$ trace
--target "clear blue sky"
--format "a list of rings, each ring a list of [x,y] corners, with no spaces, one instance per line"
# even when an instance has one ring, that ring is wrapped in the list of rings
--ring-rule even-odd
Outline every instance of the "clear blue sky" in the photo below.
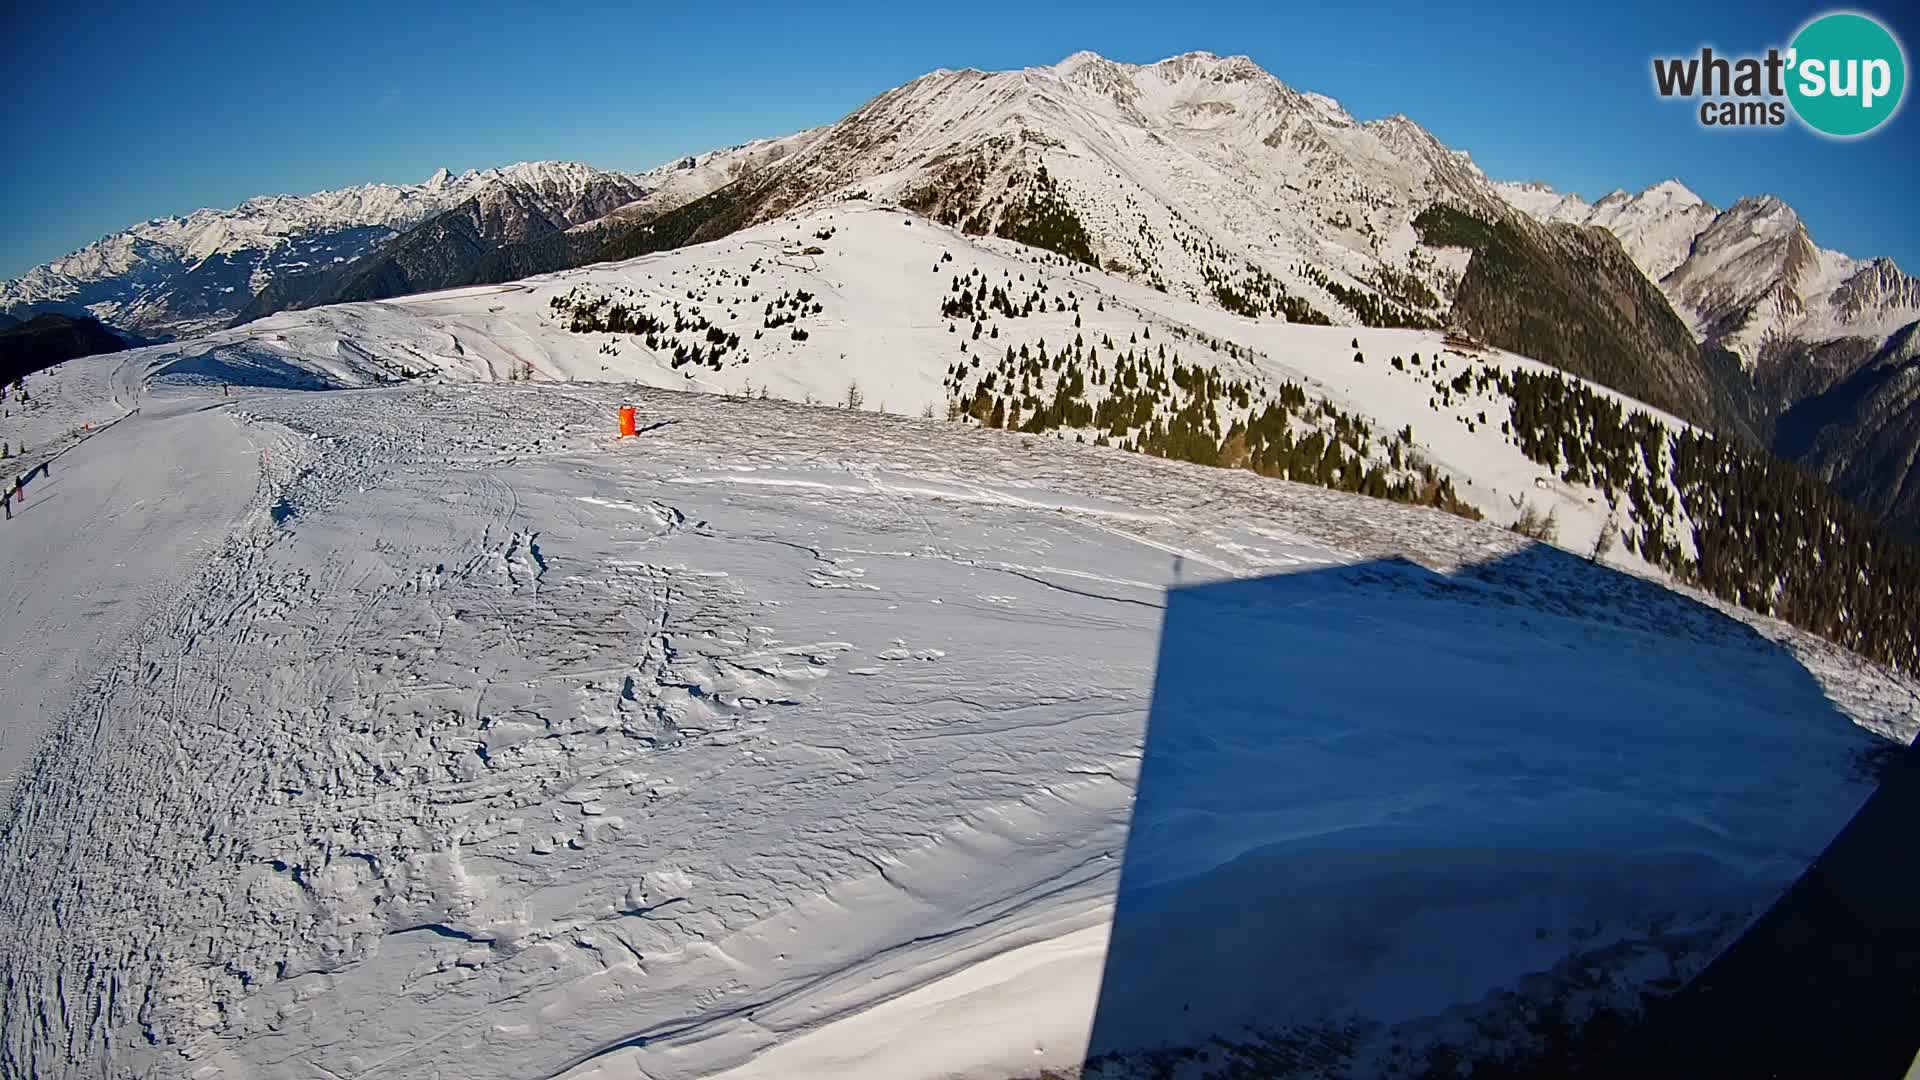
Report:
[[[441,165],[456,171],[529,159],[577,159],[612,168],[640,169],[683,154],[837,120],[875,94],[937,67],[999,69],[1051,63],[1081,48],[1139,63],[1194,49],[1249,56],[1292,86],[1333,95],[1362,120],[1403,111],[1500,178],[1533,178],[1592,197],[1677,176],[1718,206],[1743,194],[1776,193],[1800,210],[1817,242],[1858,255],[1887,255],[1920,273],[1913,193],[1920,113],[1911,103],[1879,134],[1846,144],[1800,131],[1723,132],[1700,130],[1687,106],[1654,98],[1648,61],[1711,44],[1730,53],[1784,43],[1808,17],[1828,9],[1766,3],[1602,5],[1562,18],[1551,4],[1379,7],[1362,3],[1082,5],[1030,3],[850,4],[830,13],[805,3],[701,5],[469,3],[445,7],[345,0],[331,4],[166,5],[27,4],[10,18],[0,65],[7,164],[0,171],[0,275],[11,275],[137,221],[273,192],[304,192],[370,181],[420,181]],[[1897,7],[1864,7],[1890,21],[1914,55],[1920,21]]]

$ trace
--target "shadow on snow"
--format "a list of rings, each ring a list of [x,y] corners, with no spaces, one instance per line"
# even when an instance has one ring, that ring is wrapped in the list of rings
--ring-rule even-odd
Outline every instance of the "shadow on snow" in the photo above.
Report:
[[[299,390],[327,390],[340,388],[340,384],[268,350],[241,345],[210,348],[196,353],[165,357],[150,370],[150,377],[157,383],[207,386],[224,384],[236,387]]]
[[[1137,790],[1085,1072],[1089,1076],[1456,1076],[1558,1076],[1620,1038],[1720,953],[1801,874],[1867,798],[1874,782],[1862,765],[1883,742],[1849,722],[1790,653],[1722,613],[1660,587],[1542,545],[1446,576],[1399,559],[1170,590]],[[1890,908],[1909,910],[1919,890],[1906,866],[1907,892]]]

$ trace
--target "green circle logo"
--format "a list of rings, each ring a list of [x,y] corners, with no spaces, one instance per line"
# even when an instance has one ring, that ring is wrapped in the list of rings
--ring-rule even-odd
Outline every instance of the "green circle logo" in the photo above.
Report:
[[[1791,43],[1788,97],[1797,115],[1811,128],[1826,135],[1845,138],[1863,135],[1879,127],[1896,112],[1904,94],[1905,58],[1899,42],[1879,21],[1857,13],[1834,13],[1818,17],[1801,29]]]

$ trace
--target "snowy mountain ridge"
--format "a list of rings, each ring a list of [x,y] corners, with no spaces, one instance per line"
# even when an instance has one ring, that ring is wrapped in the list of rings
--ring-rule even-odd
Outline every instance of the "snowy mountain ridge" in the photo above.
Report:
[[[1775,195],[1743,197],[1721,211],[1671,179],[1637,194],[1617,191],[1591,205],[1540,184],[1497,184],[1506,200],[1539,220],[1603,227],[1612,233],[1683,318],[1705,352],[1734,357],[1733,396],[1747,414],[1745,425],[1776,453],[1803,466],[1838,493],[1911,537],[1920,537],[1920,412],[1913,408],[1920,381],[1911,361],[1913,338],[1920,323],[1920,282],[1886,258],[1862,259],[1817,246],[1795,210]]]
[[[1797,213],[1777,196],[1745,196],[1722,211],[1671,178],[1636,194],[1617,190],[1593,204],[1538,183],[1497,183],[1493,187],[1514,206],[1541,221],[1600,226],[1615,234],[1648,277],[1659,285],[1704,343],[1727,349],[1751,369],[1770,344],[1826,342],[1849,336],[1882,340],[1920,317],[1920,283],[1885,258],[1862,259],[1816,246]]]
[[[1505,210],[1464,154],[1447,150],[1402,116],[1362,125],[1327,96],[1292,90],[1246,58],[1194,52],[1149,65],[1131,65],[1080,52],[1056,65],[1008,72],[938,70],[879,97],[836,125],[677,161],[629,178],[661,196],[612,215],[601,224],[643,219],[756,172],[783,172],[789,183],[775,212],[827,202],[864,184],[872,192],[927,199],[963,157],[983,161],[1018,195],[1032,178],[1027,148],[1058,150],[1090,173],[1053,160],[1061,184],[1101,186],[1088,227],[1104,258],[1128,262],[1155,279],[1199,297],[1249,273],[1241,258],[1277,275],[1333,322],[1355,321],[1332,293],[1293,263],[1314,265],[1341,286],[1367,290],[1377,262],[1401,260],[1415,246],[1405,222],[1427,202],[1444,196],[1496,214]],[[86,307],[107,320],[157,330],[170,316],[147,294],[211,259],[297,247],[294,256],[256,260],[248,275],[219,285],[258,292],[287,263],[297,271],[351,260],[494,182],[546,186],[604,172],[576,164],[530,163],[505,169],[438,175],[419,185],[378,184],[306,196],[263,196],[236,208],[144,222],[0,286],[0,308],[61,303]],[[352,242],[317,246],[304,241],[319,232],[357,230]],[[176,329],[190,332],[212,325],[209,318],[185,319]],[[1268,238],[1253,248],[1240,244],[1241,236]],[[1319,179],[1329,168],[1345,174],[1337,182]],[[1363,208],[1385,199],[1391,209]]]
[[[1190,298],[1212,298],[1217,288],[1269,277],[1333,322],[1360,321],[1327,284],[1370,292],[1383,266],[1440,286],[1447,274],[1416,254],[1411,218],[1435,200],[1448,199],[1497,216],[1506,209],[1466,156],[1450,150],[1403,116],[1361,124],[1328,96],[1295,91],[1245,57],[1194,52],[1139,66],[1080,52],[1055,65],[1002,72],[939,70],[879,96],[786,161],[782,184],[757,217],[823,203],[856,188],[960,224],[993,232],[1023,200],[1062,217],[1061,228],[1084,234],[1085,255]]]
[[[1528,359],[1449,355],[1438,330],[1314,326],[1252,320],[997,238],[979,237],[860,199],[787,215],[705,244],[515,282],[287,312],[148,353],[168,376],[361,386],[417,379],[433,381],[616,382],[810,402],[843,402],[852,383],[870,408],[939,416],[986,393],[1012,396],[1025,414],[1063,387],[1052,358],[1041,375],[998,370],[1011,357],[1075,355],[1088,374],[1081,394],[1094,406],[1118,392],[1104,381],[1128,355],[1203,368],[1246,385],[1255,410],[1290,382],[1373,426],[1379,439],[1350,439],[1372,463],[1388,467],[1387,434],[1412,425],[1420,434],[1402,450],[1423,455],[1488,517],[1505,523],[1526,503],[1556,507],[1570,546],[1592,545],[1608,514],[1584,487],[1533,484],[1541,470],[1474,414],[1495,406],[1497,397],[1461,390],[1440,407],[1435,383],[1481,364],[1551,371]],[[1088,442],[1118,437],[1089,418],[1071,425]],[[1152,409],[1153,425],[1171,422],[1172,404]],[[1122,426],[1133,436],[1149,427],[1145,415]],[[1354,364],[1355,342],[1371,360]]]
[[[1057,64],[996,72],[942,69],[883,93],[780,158],[672,214],[640,225],[592,254],[533,251],[500,274],[446,284],[498,281],[719,238],[742,228],[860,196],[922,213],[967,234],[997,236],[1119,274],[1172,296],[1255,318],[1352,326],[1461,327],[1701,422],[1718,424],[1722,411],[1685,323],[1604,231],[1543,223],[1509,205],[1467,153],[1452,149],[1405,115],[1360,122],[1330,97],[1294,89],[1246,58],[1191,52],[1149,64],[1122,63],[1083,51]],[[1490,243],[1513,265],[1475,268],[1474,247]],[[1482,223],[1474,228],[1434,227],[1443,210]],[[1499,283],[1512,278],[1540,285],[1522,299]],[[1553,327],[1527,313],[1553,310]]]
[[[806,145],[825,128],[815,128],[776,138],[760,139],[670,161],[632,177],[645,189],[645,195],[601,218],[576,224],[573,229],[580,231],[607,228],[634,221],[642,221],[695,200],[755,170],[767,167]]]
[[[1351,326],[1434,328],[1450,324],[1701,423],[1767,441],[1779,414],[1861,370],[1920,310],[1920,287],[1886,260],[1864,262],[1815,247],[1790,209],[1776,199],[1747,199],[1721,212],[1675,181],[1589,203],[1539,185],[1494,184],[1473,161],[1403,114],[1360,122],[1331,97],[1290,87],[1245,57],[1193,52],[1136,65],[1080,51],[1056,64],[1002,72],[940,69],[879,95],[833,125],[677,160],[636,176],[545,163],[316,196],[329,212],[386,222],[285,234],[299,198],[250,202],[245,227],[210,214],[160,225],[173,247],[128,232],[79,257],[0,288],[0,305],[85,306],[110,323],[185,335],[277,311],[514,279],[686,245],[858,196],[919,212],[971,235],[993,235],[1116,273],[1167,295],[1255,318]],[[1876,512],[1897,516],[1903,483],[1881,476],[1848,493]],[[1737,355],[1749,378],[1726,377],[1707,353]],[[1877,407],[1838,435],[1840,445],[1891,412]],[[1444,210],[1482,224],[1434,230],[1433,216]],[[89,283],[79,274],[127,270]],[[480,195],[446,206],[476,184]]]
[[[1914,317],[1913,290],[1889,263],[1820,251],[1818,272],[1792,277],[1762,312],[1780,270],[1752,257],[1707,257],[1716,246],[1747,247],[1735,237],[1759,218],[1780,218],[1780,231],[1805,233],[1789,207],[1770,198],[1742,200],[1727,217],[1675,179],[1635,194],[1617,190],[1593,205],[1543,185],[1492,182],[1464,150],[1449,148],[1405,114],[1360,122],[1330,97],[1290,87],[1246,57],[1192,51],[1149,64],[1129,64],[1082,50],[1053,65],[998,72],[943,68],[879,96],[839,123],[818,131],[777,165],[747,223],[862,191],[982,232],[1006,228],[1007,211],[1025,198],[1064,212],[1086,256],[1191,298],[1208,299],[1251,278],[1271,281],[1335,324],[1367,323],[1375,313],[1355,306],[1383,301],[1387,317],[1442,320],[1465,260],[1422,244],[1409,223],[1424,208],[1441,201],[1479,216],[1607,228],[1651,281],[1659,283],[1692,262],[1664,291],[1699,336],[1751,359],[1760,342],[1783,333],[1827,338],[1855,332],[1885,336]],[[1052,190],[1035,191],[1039,167],[1045,166]]]
[[[861,190],[948,218],[991,227],[1019,200],[1034,197],[1034,169],[1043,164],[1092,257],[1197,299],[1268,278],[1306,311],[1341,325],[1369,321],[1353,304],[1378,297],[1403,319],[1440,321],[1465,259],[1421,245],[1408,223],[1437,200],[1489,218],[1517,210],[1530,221],[1605,226],[1704,339],[1752,361],[1763,342],[1783,334],[1816,340],[1869,330],[1882,338],[1915,315],[1920,290],[1884,260],[1865,261],[1813,248],[1791,209],[1771,199],[1745,200],[1723,214],[1674,180],[1589,203],[1540,184],[1492,183],[1463,150],[1451,149],[1403,114],[1360,122],[1327,95],[1293,89],[1246,57],[1191,51],[1150,64],[1129,64],[1082,50],[1053,65],[998,72],[941,68],[875,98],[838,124],[686,158],[631,176],[572,162],[533,162],[453,174],[444,169],[420,184],[371,184],[302,196],[261,196],[234,207],[142,222],[0,285],[0,311],[82,305],[109,322],[149,331],[206,329],[281,274],[352,262],[403,230],[495,184],[537,189],[562,198],[598,178],[621,176],[645,189],[630,209],[565,223],[574,230],[639,222],[757,173],[777,186],[749,216],[749,223]],[[175,279],[198,275],[221,296],[183,303],[163,296]],[[208,264],[238,259],[248,264],[241,275]]]
[[[405,229],[476,196],[513,190],[554,206],[566,206],[600,183],[617,182],[639,187],[640,179],[576,162],[540,161],[455,173],[443,168],[418,184],[376,183],[303,195],[260,195],[227,210],[204,208],[182,216],[154,217],[0,284],[0,310],[73,309],[83,307],[110,324],[141,330],[188,332],[217,326],[278,276],[352,262]]]
[[[1292,89],[1246,57],[1189,52],[1150,64],[1127,64],[1082,50],[1053,65],[1000,72],[943,68],[881,95],[835,125],[676,161],[628,178],[656,196],[604,218],[567,222],[574,229],[646,219],[756,172],[782,174],[779,188],[749,220],[759,220],[860,189],[953,219],[985,224],[1032,191],[1035,169],[1043,163],[1093,257],[1195,298],[1268,277],[1306,308],[1335,323],[1366,322],[1350,298],[1394,294],[1404,318],[1438,320],[1463,263],[1457,254],[1422,248],[1408,223],[1426,206],[1441,200],[1489,217],[1517,208],[1534,220],[1606,226],[1655,282],[1675,272],[1716,216],[1716,210],[1673,180],[1633,196],[1619,191],[1593,205],[1541,185],[1492,184],[1464,151],[1450,149],[1405,115],[1359,122],[1329,96]],[[576,163],[533,162],[454,175],[443,170],[419,185],[373,184],[304,196],[262,196],[230,209],[147,221],[0,285],[0,309],[66,302],[141,330],[165,319],[143,295],[163,277],[194,274],[209,258],[285,250],[281,258],[256,258],[239,286],[257,294],[278,272],[351,261],[407,228],[491,185],[508,184],[565,193],[609,172]],[[1736,253],[1728,259],[1698,260],[1666,290],[1699,334],[1741,352],[1810,308],[1828,311],[1841,288],[1850,305],[1828,324],[1886,323],[1911,290],[1881,267],[1823,252],[1821,272],[1766,296],[1779,260]],[[351,229],[369,230],[347,243],[313,244],[305,237]],[[1390,285],[1404,278],[1419,289],[1411,298]]]
[[[183,261],[196,261],[253,247],[273,246],[300,232],[360,225],[405,226],[467,197],[483,186],[500,181],[545,184],[577,184],[582,177],[604,172],[578,162],[523,162],[503,167],[467,171],[457,175],[444,168],[418,184],[373,183],[303,195],[276,194],[251,197],[232,209],[201,208],[186,215],[149,219],[34,269],[7,285],[6,300],[47,298],[48,290],[38,285],[52,277],[89,281],[126,273],[134,267],[142,244],[161,246]]]

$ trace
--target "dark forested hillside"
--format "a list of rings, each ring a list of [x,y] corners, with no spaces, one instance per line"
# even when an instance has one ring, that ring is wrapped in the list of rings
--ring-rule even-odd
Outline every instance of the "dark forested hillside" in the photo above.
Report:
[[[1900,332],[1870,361],[1834,385],[1795,404],[1780,417],[1774,435],[1774,448],[1828,483],[1835,492],[1877,516],[1910,539],[1920,541],[1920,326],[1910,325]]]
[[[42,314],[24,322],[9,319],[10,325],[0,325],[0,383],[7,383],[69,359],[128,348],[128,342],[92,317],[54,314]]]
[[[1414,223],[1425,244],[1471,248],[1475,252],[1454,299],[1451,317],[1459,326],[1494,345],[1542,360],[1713,430],[1749,439],[1755,438],[1744,408],[1715,383],[1688,328],[1610,234],[1600,229],[1568,226],[1538,227],[1512,221],[1487,221],[1450,206],[1436,205],[1419,214]]]
[[[1734,604],[1785,620],[1898,670],[1920,674],[1920,549],[1888,532],[1871,517],[1795,466],[1731,440],[1693,431],[1674,432],[1667,424],[1560,375],[1517,372],[1499,378],[1512,403],[1511,424],[1523,453],[1551,470],[1597,484],[1632,525],[1621,534],[1624,545],[1682,581],[1692,583]]]

